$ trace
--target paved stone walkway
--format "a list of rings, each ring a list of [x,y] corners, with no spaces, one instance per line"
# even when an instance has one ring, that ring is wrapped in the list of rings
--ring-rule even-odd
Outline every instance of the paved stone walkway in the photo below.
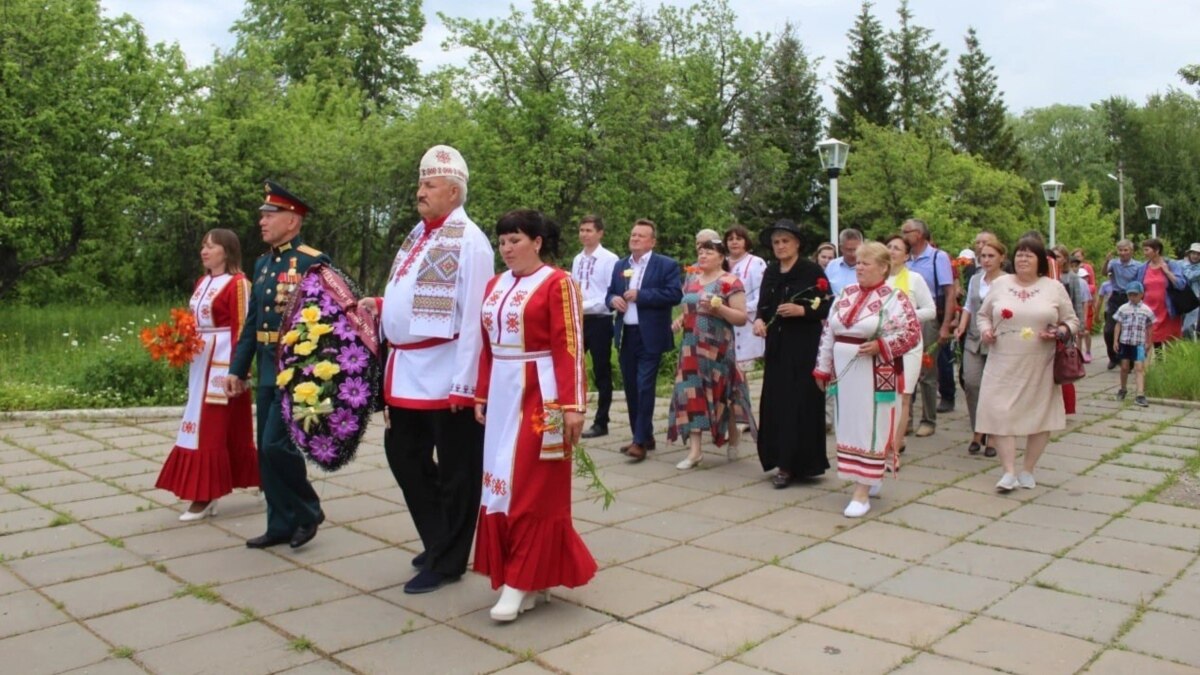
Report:
[[[329,520],[312,543],[301,549],[247,550],[242,541],[264,530],[263,504],[245,491],[223,499],[219,518],[181,525],[174,496],[152,488],[178,420],[0,422],[0,671],[16,674],[71,672],[112,673],[537,673],[948,673],[1200,673],[1200,510],[1158,503],[1158,492],[1177,472],[1197,469],[1200,412],[1171,407],[1123,408],[1110,399],[1115,377],[1093,363],[1094,375],[1080,385],[1080,413],[1045,453],[1036,489],[996,495],[997,461],[968,455],[965,410],[943,416],[939,433],[928,439],[909,438],[904,469],[862,521],[841,517],[850,490],[835,477],[774,491],[752,456],[730,463],[714,452],[698,471],[676,471],[683,449],[663,447],[643,464],[631,465],[614,449],[627,441],[625,428],[589,448],[619,500],[607,511],[577,489],[574,517],[602,569],[590,586],[554,592],[555,600],[507,626],[493,623],[486,614],[496,595],[474,574],[432,595],[409,596],[401,592],[420,544],[381,451],[381,425],[374,425],[358,459],[347,469],[316,481]]]

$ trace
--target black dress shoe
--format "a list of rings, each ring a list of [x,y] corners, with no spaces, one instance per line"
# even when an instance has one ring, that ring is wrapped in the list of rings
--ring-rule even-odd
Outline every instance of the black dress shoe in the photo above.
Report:
[[[426,551],[423,551],[412,559],[411,563],[413,567],[419,569],[423,568],[428,556]]]
[[[318,519],[312,524],[298,527],[296,531],[290,540],[290,547],[294,549],[302,546],[312,540],[315,536],[321,523],[325,521],[325,515],[322,510],[318,515]]]
[[[606,425],[593,424],[590,428],[584,431],[581,435],[582,438],[595,438],[608,435],[608,430]]]
[[[275,535],[267,533],[246,541],[246,547],[254,549],[261,549],[289,542],[291,537],[284,535]]]
[[[432,592],[437,590],[447,584],[458,580],[460,576],[448,576],[432,570],[422,570],[416,576],[404,585],[404,592],[407,594],[419,594]]]
[[[955,401],[946,399],[941,399],[938,404],[936,408],[938,413],[946,413],[954,411],[955,407]]]

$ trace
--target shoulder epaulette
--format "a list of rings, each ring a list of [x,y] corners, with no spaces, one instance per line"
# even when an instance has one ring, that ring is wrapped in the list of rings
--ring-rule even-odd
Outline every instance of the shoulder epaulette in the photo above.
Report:
[[[297,251],[309,256],[313,257],[317,257],[322,255],[321,251],[314,248],[305,244],[302,244],[297,247]]]

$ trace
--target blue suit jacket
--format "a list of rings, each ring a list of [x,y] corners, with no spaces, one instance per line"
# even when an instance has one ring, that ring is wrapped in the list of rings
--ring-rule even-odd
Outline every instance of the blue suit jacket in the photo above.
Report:
[[[671,330],[672,309],[682,301],[682,279],[678,262],[667,256],[651,252],[645,273],[640,284],[637,301],[638,323],[646,350],[656,353],[663,353],[674,349],[674,336]],[[612,309],[612,298],[620,296],[627,290],[627,281],[624,275],[625,270],[630,269],[630,258],[626,256],[615,265],[606,297],[606,305]],[[615,312],[615,341],[619,350],[621,341],[624,312]]]

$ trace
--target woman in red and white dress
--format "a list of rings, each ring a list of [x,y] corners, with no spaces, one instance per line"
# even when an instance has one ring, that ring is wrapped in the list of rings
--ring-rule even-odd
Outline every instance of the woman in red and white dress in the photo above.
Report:
[[[201,260],[208,273],[198,280],[189,304],[205,347],[191,362],[189,376],[189,395],[175,444],[158,477],[156,487],[168,490],[193,503],[179,518],[184,522],[217,515],[217,499],[230,493],[234,489],[260,486],[256,449],[253,442],[250,397],[243,395],[230,399],[225,396],[223,385],[233,350],[243,326],[251,284],[240,271],[241,258],[240,243],[235,233],[226,229],[213,229],[202,239]]]
[[[511,621],[535,605],[538,598],[548,600],[548,588],[556,586],[578,587],[592,579],[598,566],[571,522],[572,449],[581,436],[586,404],[586,372],[583,359],[581,295],[568,273],[544,263],[542,257],[553,257],[559,241],[558,227],[537,211],[519,210],[503,215],[496,226],[499,250],[509,270],[493,278],[487,285],[481,312],[484,340],[476,390],[476,419],[485,426],[482,500],[476,536],[474,570],[490,577],[492,587],[503,590],[490,615],[497,621]]]

